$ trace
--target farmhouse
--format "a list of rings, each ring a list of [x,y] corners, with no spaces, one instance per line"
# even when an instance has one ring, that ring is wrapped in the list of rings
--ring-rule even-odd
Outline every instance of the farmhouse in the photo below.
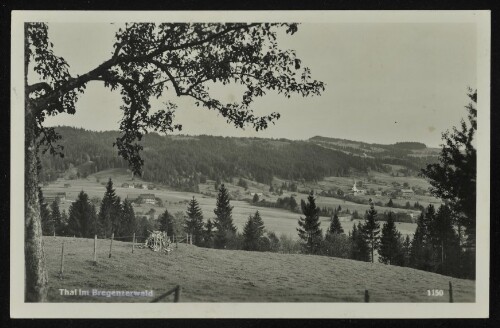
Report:
[[[48,192],[44,194],[44,199],[47,203],[51,203],[57,200],[61,201],[62,200],[66,200],[66,193],[64,192]]]
[[[401,189],[401,193],[403,198],[410,198],[414,195],[414,191],[411,189]]]
[[[154,194],[141,194],[140,196],[139,194],[138,201],[139,199],[142,203],[155,205],[156,203],[156,198]]]
[[[129,188],[129,184],[128,183],[124,183],[120,186],[123,188]]]

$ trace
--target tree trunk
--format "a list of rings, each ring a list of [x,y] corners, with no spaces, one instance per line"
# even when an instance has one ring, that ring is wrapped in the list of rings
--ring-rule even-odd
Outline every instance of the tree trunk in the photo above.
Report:
[[[28,51],[28,45],[27,28],[25,24],[25,69],[24,73],[25,91],[25,237],[24,241],[25,249],[25,302],[43,302],[47,301],[48,282],[48,277],[45,265],[45,257],[43,247],[40,207],[39,203],[38,194],[37,150],[35,136],[35,131],[36,123],[34,110],[30,104],[27,89],[27,78],[29,62]]]
[[[37,154],[34,131],[34,118],[28,103],[27,106],[25,124],[25,219],[25,302],[42,302],[47,301],[48,276],[45,267],[45,257],[43,247],[41,220],[38,195],[37,160]]]

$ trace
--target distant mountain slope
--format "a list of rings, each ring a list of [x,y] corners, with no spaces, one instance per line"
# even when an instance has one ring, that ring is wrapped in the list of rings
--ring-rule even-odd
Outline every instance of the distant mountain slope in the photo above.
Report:
[[[194,186],[202,178],[227,180],[233,177],[243,177],[263,183],[269,183],[273,177],[290,180],[303,180],[308,181],[319,180],[328,176],[347,176],[354,171],[365,172],[369,170],[384,171],[389,169],[383,164],[392,164],[405,165],[415,170],[420,169],[415,164],[407,161],[410,150],[386,150],[382,147],[380,152],[383,156],[376,155],[378,147],[360,150],[362,146],[346,148],[331,138],[315,137],[308,141],[295,141],[283,139],[238,138],[207,136],[163,136],[152,133],[145,136],[141,143],[144,148],[142,155],[145,163],[143,176],[145,180],[177,186]],[[118,131],[97,132],[69,127],[55,128],[63,137],[60,143],[64,148],[64,158],[53,157],[47,154],[42,157],[42,180],[51,180],[71,168],[72,174],[85,175],[111,168],[126,168],[129,164],[118,156],[117,151],[112,145],[119,135]],[[369,152],[370,156],[364,156],[362,152]],[[400,154],[402,158],[392,157]]]
[[[418,171],[428,163],[436,161],[440,149],[436,148],[428,148],[425,144],[418,142],[398,142],[394,144],[387,145],[375,143],[371,144],[363,142],[336,138],[332,138],[316,136],[309,139],[309,142],[329,149],[343,152],[349,154],[366,158],[381,159],[385,164],[402,165],[414,171]]]

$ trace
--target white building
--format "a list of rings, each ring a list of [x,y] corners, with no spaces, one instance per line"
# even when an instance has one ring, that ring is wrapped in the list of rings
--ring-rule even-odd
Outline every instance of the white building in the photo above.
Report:
[[[358,189],[356,185],[356,181],[355,180],[352,188],[353,189],[351,189],[354,195],[364,195],[366,191],[361,189]]]

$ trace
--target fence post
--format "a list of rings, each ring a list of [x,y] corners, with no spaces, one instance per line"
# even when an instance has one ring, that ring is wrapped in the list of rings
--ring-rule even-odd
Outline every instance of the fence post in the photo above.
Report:
[[[174,302],[179,302],[180,298],[181,291],[181,287],[179,284],[176,288],[174,296]]]
[[[364,299],[365,302],[369,302],[370,299],[368,290],[365,290]]]
[[[449,302],[452,303],[454,302],[453,298],[453,294],[452,283],[453,282],[449,281]]]
[[[97,251],[96,253],[97,247],[97,235],[95,235],[94,242],[94,258],[93,256],[94,265],[98,264],[97,263]]]
[[[61,279],[63,278],[64,268],[64,239],[62,243],[61,257],[60,268],[60,272],[59,274]]]
[[[132,253],[134,253],[135,238],[135,231],[133,234],[132,249]]]
[[[109,254],[109,258],[111,258],[112,252],[112,246],[114,237],[114,233],[112,233],[111,238],[110,247]]]

